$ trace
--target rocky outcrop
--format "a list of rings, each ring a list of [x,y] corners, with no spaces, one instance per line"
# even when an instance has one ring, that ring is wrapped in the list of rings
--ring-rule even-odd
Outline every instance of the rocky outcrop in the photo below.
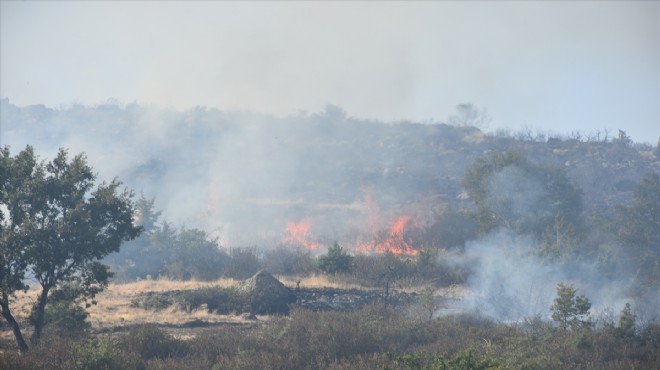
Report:
[[[295,296],[288,287],[287,287],[265,270],[261,270],[250,278],[240,283],[237,288],[240,294],[243,295],[253,314],[268,314],[283,313],[285,314],[289,312],[289,304],[295,302]]]

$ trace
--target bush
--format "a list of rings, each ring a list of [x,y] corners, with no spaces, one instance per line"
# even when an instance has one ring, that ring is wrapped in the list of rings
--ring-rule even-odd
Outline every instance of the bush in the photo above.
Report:
[[[83,289],[79,286],[72,284],[66,284],[59,288],[52,291],[49,296],[49,302],[46,306],[45,311],[45,323],[48,330],[54,330],[59,336],[77,337],[81,336],[85,330],[89,328],[90,324],[87,320],[89,315],[87,311],[79,305],[86,301],[79,297],[84,294]],[[34,323],[36,312],[34,306],[29,318],[32,323]],[[97,303],[92,300],[92,303]]]
[[[243,295],[239,293],[236,288],[209,287],[200,289],[183,291],[176,297],[176,301],[180,307],[189,312],[199,308],[205,304],[209,312],[213,312],[221,314],[227,314],[233,312],[239,313],[249,311],[249,303]]]
[[[327,274],[336,274],[342,272],[347,272],[351,270],[353,257],[346,252],[336,241],[325,255],[320,256],[318,262],[319,270]]]
[[[383,287],[387,284],[393,288],[396,283],[400,284],[402,279],[413,276],[414,271],[409,259],[403,258],[388,252],[383,254],[373,255],[358,255],[353,258],[353,268],[352,275],[355,280],[364,284],[376,287]]]
[[[165,269],[167,275],[171,278],[185,280],[191,279],[204,280],[213,280],[219,278],[228,260],[227,253],[219,247],[218,241],[209,237],[204,231],[196,229],[187,229],[183,228],[176,237],[177,248],[171,251],[169,258],[168,264]]]
[[[245,247],[241,248],[234,248],[230,249],[229,254],[230,259],[224,272],[225,276],[237,279],[245,279],[250,277],[262,268],[258,253],[256,248],[250,248]]]
[[[87,319],[88,319],[89,313],[83,308],[74,302],[68,301],[57,301],[47,306],[46,311],[46,322],[52,326],[60,335],[71,336],[73,337],[82,335],[86,329],[87,329],[91,326]]]
[[[131,307],[138,307],[142,308],[146,310],[154,310],[156,311],[164,309],[173,305],[175,301],[170,297],[160,293],[152,293],[143,298],[139,298],[131,300]]]
[[[552,328],[549,323],[541,324],[532,319],[528,324],[502,324],[474,315],[446,316],[429,321],[411,320],[397,310],[374,304],[352,312],[294,310],[289,317],[275,317],[260,325],[248,327],[224,326],[204,329],[190,340],[178,340],[153,325],[133,327],[128,333],[100,335],[92,339],[78,340],[45,337],[41,344],[22,355],[4,346],[0,362],[2,369],[215,369],[293,369],[308,368],[341,369],[486,369],[495,367],[505,369],[609,369],[656,368],[660,360],[660,325],[652,324],[641,330],[634,340],[619,337],[614,330],[603,329],[571,331]]]
[[[123,353],[118,349],[116,341],[108,337],[103,337],[98,339],[89,339],[78,343],[72,348],[68,359],[62,367],[63,369],[88,370],[106,369],[107,370],[136,368],[136,364],[135,360]]]
[[[177,340],[156,326],[147,324],[132,328],[128,333],[122,336],[119,342],[119,347],[126,352],[135,352],[142,360],[147,360],[155,358],[163,358],[182,357],[188,353],[188,348],[185,342]]]
[[[263,263],[264,268],[271,273],[277,275],[291,275],[308,276],[316,272],[316,262],[309,251],[303,250],[293,250],[286,247],[280,246],[268,251],[264,254]]]

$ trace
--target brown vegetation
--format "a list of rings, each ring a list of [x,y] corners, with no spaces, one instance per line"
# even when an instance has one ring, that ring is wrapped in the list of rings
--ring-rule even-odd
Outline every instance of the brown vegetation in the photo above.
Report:
[[[476,316],[449,316],[430,321],[377,305],[352,312],[322,312],[295,310],[287,317],[277,317],[252,327],[224,326],[200,329],[194,336],[178,339],[161,328],[151,325],[135,326],[126,333],[100,335],[78,339],[45,340],[44,344],[21,356],[8,352],[0,360],[0,368],[25,369],[86,369],[90,368],[127,369],[206,369],[217,368],[246,369],[482,369],[549,369],[560,368],[609,369],[654,368],[660,363],[660,342],[657,325],[649,326],[633,337],[623,337],[608,329],[567,332],[536,321],[512,325],[499,324]]]

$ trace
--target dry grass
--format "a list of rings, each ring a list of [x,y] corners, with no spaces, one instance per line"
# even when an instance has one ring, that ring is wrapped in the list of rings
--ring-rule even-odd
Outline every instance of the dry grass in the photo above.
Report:
[[[240,323],[245,321],[238,316],[228,315],[209,314],[204,310],[189,312],[172,307],[158,311],[152,311],[134,307],[130,304],[134,299],[146,293],[196,289],[208,287],[231,287],[239,282],[232,279],[221,279],[214,281],[178,281],[163,279],[155,280],[144,280],[128,283],[113,283],[96,297],[97,304],[92,306],[87,309],[90,314],[89,319],[94,329],[105,329],[147,323],[178,325],[195,320],[199,320],[211,323]],[[355,284],[348,284],[338,281],[331,276],[320,275],[299,278],[294,276],[278,277],[282,283],[291,288],[295,288],[299,280],[301,288],[331,288],[342,289],[363,288]],[[15,315],[19,320],[26,322],[30,309],[36,300],[40,290],[34,287],[26,292],[19,292],[15,301],[12,306]],[[466,294],[460,287],[455,286],[436,291],[442,295],[457,298]],[[6,328],[1,333],[3,337],[7,335],[11,336],[11,332]]]
[[[287,276],[277,277],[283,284],[291,288],[295,288],[299,280],[300,282],[300,288],[327,288],[344,289],[363,288],[362,286],[355,284],[349,284],[344,282],[338,281],[331,276],[323,275],[314,275],[312,276],[305,277]]]
[[[107,289],[97,296],[97,304],[87,308],[90,315],[89,319],[92,324],[93,328],[100,329],[119,326],[149,323],[178,325],[195,320],[200,320],[213,323],[224,322],[241,322],[240,316],[210,314],[203,310],[188,312],[172,307],[158,311],[146,310],[131,306],[132,300],[145,293],[195,289],[214,286],[227,287],[237,283],[233,280],[223,279],[211,282],[189,281],[176,281],[164,279],[144,280],[130,283],[110,284]]]
[[[131,301],[144,293],[194,289],[213,286],[228,287],[237,283],[233,279],[222,279],[210,282],[190,281],[176,281],[164,279],[156,280],[143,280],[131,283],[111,284],[96,297],[97,304],[86,309],[90,314],[89,319],[94,329],[111,328],[146,323],[166,324],[177,325],[196,320],[200,320],[212,323],[229,323],[244,322],[239,316],[210,314],[203,310],[187,312],[171,307],[167,309],[158,311],[150,311],[140,308],[132,307]],[[41,290],[35,287],[25,292],[17,293],[16,299],[12,304],[13,313],[18,320],[26,322],[31,308]],[[1,335],[12,334],[6,330]]]
[[[178,325],[195,320],[200,320],[212,323],[219,323],[226,322],[231,323],[244,322],[239,316],[210,314],[203,310],[188,312],[172,307],[158,311],[145,310],[131,306],[131,301],[146,293],[196,289],[208,287],[231,287],[239,282],[235,280],[222,278],[214,281],[178,281],[166,279],[147,279],[129,283],[112,283],[96,297],[97,304],[86,309],[90,314],[89,319],[94,329],[103,329],[145,323],[167,324]],[[355,288],[359,286],[348,285],[337,282],[330,277],[320,275],[301,278],[291,277],[279,277],[284,284],[292,288],[296,286],[296,282],[300,280],[300,286],[306,288]],[[40,290],[36,286],[26,292],[19,292],[12,306],[14,314],[20,321],[26,321],[32,306],[36,300]]]

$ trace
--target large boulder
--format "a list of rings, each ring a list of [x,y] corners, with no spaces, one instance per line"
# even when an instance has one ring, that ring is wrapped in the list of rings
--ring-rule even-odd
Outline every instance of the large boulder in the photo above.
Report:
[[[255,274],[256,275],[238,284],[238,292],[243,295],[250,307],[252,313],[257,314],[266,314],[283,313],[285,314],[289,312],[289,304],[295,302],[295,296],[291,290],[265,270],[261,270]]]

